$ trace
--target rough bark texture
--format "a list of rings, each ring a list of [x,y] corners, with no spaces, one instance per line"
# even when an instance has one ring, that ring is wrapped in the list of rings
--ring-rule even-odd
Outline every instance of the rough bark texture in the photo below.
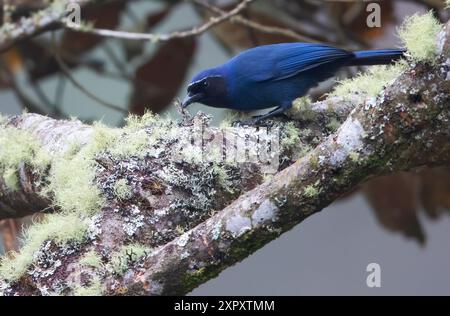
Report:
[[[376,97],[363,100],[357,96],[349,98],[332,98],[309,107],[315,118],[314,122],[295,121],[299,138],[292,138],[287,122],[274,122],[270,130],[279,130],[282,136],[278,152],[276,170],[281,170],[268,180],[264,175],[269,171],[261,161],[228,163],[222,160],[207,162],[206,157],[222,157],[242,141],[252,150],[267,141],[274,146],[277,133],[259,134],[262,130],[238,128],[229,130],[225,135],[221,129],[208,126],[206,117],[200,115],[177,124],[151,122],[131,132],[133,136],[143,132],[153,140],[142,154],[120,156],[108,149],[95,153],[94,180],[104,200],[99,211],[82,215],[90,223],[85,238],[59,243],[50,237],[35,253],[33,261],[19,278],[12,280],[0,280],[0,293],[6,295],[55,294],[93,293],[78,290],[98,288],[94,294],[127,294],[140,295],[185,294],[247,256],[299,223],[307,217],[319,211],[368,178],[392,172],[427,166],[450,165],[450,62],[449,33],[447,28],[439,38],[440,56],[434,65],[421,63],[412,65]],[[68,150],[77,138],[79,149],[90,144],[97,133],[95,129],[74,121],[59,121],[33,114],[25,114],[8,120],[8,126],[29,132],[53,158]],[[0,218],[15,217],[39,211],[54,200],[52,194],[42,195],[53,167],[53,159],[48,169],[38,173],[29,165],[20,165],[18,189],[10,190],[0,179]],[[200,160],[194,147],[188,149],[192,160],[179,155],[181,149],[187,149],[200,131],[201,147],[210,149]],[[330,135],[323,123],[330,116],[346,119],[337,131]],[[93,252],[98,256],[98,263],[80,264],[86,255]],[[305,155],[300,146],[289,145],[293,139],[303,146],[308,143],[315,147]],[[118,194],[116,184],[123,178],[127,186],[126,194]],[[51,211],[60,212],[57,205]],[[311,130],[305,136],[304,128]],[[215,152],[214,147],[224,151]]]

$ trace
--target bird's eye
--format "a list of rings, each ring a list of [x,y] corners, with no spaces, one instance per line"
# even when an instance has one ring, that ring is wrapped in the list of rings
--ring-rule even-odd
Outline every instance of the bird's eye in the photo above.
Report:
[[[208,81],[205,80],[203,83],[204,88],[205,87],[208,87],[209,85]]]

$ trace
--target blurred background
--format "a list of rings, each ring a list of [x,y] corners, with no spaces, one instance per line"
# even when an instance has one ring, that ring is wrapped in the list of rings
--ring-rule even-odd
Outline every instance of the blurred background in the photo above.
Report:
[[[0,53],[0,114],[18,114],[25,110],[60,118],[77,117],[86,122],[100,120],[112,126],[120,126],[129,112],[140,115],[147,110],[176,117],[177,113],[172,101],[183,97],[190,78],[198,71],[221,63],[243,49],[264,44],[293,41],[322,42],[348,49],[389,48],[400,46],[395,30],[406,16],[431,10],[443,23],[449,19],[443,0],[326,1],[312,0],[256,0],[234,20],[222,23],[201,34],[155,43],[108,38],[66,30],[58,30],[25,40]],[[441,168],[396,174],[370,181],[248,258],[192,292],[193,295],[351,295],[450,294],[450,169]],[[82,20],[99,28],[145,33],[166,34],[204,24],[213,16],[234,8],[239,1],[188,0],[184,1],[122,1],[118,0],[82,7]],[[45,1],[3,0],[0,10],[0,23],[16,21],[44,7]],[[29,223],[30,219],[0,221],[0,253],[19,248],[21,227]],[[381,265],[381,288],[368,288],[366,284],[366,266],[373,262]],[[379,3],[381,10],[381,27],[369,28],[366,21],[369,14],[366,7],[371,3]],[[228,111],[193,104],[189,111],[193,114],[200,110],[213,115],[213,124],[219,124]],[[312,99],[319,99],[332,88],[336,80],[329,80],[311,92]],[[339,74],[339,79],[348,77],[363,69],[348,69]]]

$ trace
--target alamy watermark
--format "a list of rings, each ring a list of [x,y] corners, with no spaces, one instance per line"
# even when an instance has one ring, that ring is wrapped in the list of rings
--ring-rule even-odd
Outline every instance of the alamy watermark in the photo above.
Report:
[[[230,127],[218,129],[213,132],[202,124],[194,123],[194,127],[186,127],[186,131],[177,131],[178,138],[173,151],[173,157],[174,161],[193,163],[208,163],[206,162],[221,163],[227,165],[232,165],[248,163],[253,163],[258,165],[262,173],[269,174],[273,174],[277,172],[279,167],[281,146],[280,139],[282,136],[279,128],[257,127],[248,127],[244,128]]]
[[[67,16],[65,19],[65,22],[68,27],[73,28],[77,28],[81,26],[81,6],[77,3],[70,3],[66,6]]]
[[[381,5],[380,3],[384,0],[358,0],[362,2],[366,5],[366,14],[367,12],[366,23],[367,27],[372,28],[378,28],[382,27],[381,16],[382,11],[381,9]],[[325,1],[332,2],[346,2],[349,0],[327,0]]]
[[[377,27],[379,28],[382,26],[381,21],[381,5],[376,2],[372,2],[367,4],[366,11],[367,12],[369,13],[366,19],[366,23],[369,28],[373,28]]]
[[[382,14],[380,2],[381,0],[377,1],[369,0],[362,0],[366,5],[366,11],[368,14],[366,19],[366,23],[367,27],[372,28],[378,27],[378,28],[382,27],[381,20],[381,12]],[[65,20],[68,27],[77,28],[81,27],[81,6],[77,3],[70,3],[66,5],[67,16]],[[327,0],[331,2],[339,1],[340,0]]]
[[[368,274],[366,279],[366,283],[369,288],[380,288],[381,286],[381,268],[380,264],[376,263],[369,263],[366,268],[366,272],[370,273]]]

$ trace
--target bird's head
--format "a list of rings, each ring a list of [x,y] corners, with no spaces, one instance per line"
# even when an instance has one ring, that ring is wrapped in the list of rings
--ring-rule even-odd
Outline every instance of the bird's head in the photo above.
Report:
[[[227,87],[225,78],[218,69],[210,69],[198,73],[191,81],[187,89],[188,94],[182,103],[182,107],[184,108],[193,103],[200,103],[214,107],[222,107],[226,104],[227,94]]]

